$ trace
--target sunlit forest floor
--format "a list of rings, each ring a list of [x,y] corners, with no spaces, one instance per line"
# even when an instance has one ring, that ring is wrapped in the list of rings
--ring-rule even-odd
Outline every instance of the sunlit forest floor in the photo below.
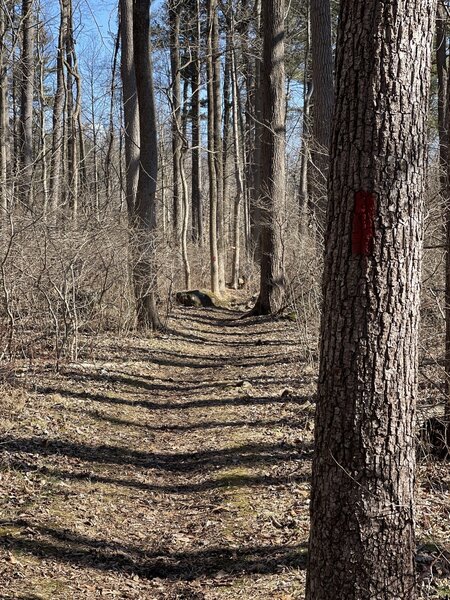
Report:
[[[231,309],[176,309],[165,333],[154,337],[100,338],[84,360],[62,366],[59,374],[46,365],[34,366],[24,375],[20,370],[3,383],[0,418],[4,436],[1,443],[0,599],[89,599],[93,598],[291,600],[303,597],[308,529],[309,480],[312,452],[314,396],[317,380],[317,358],[306,347],[296,323],[286,320],[238,319],[240,313]],[[448,465],[428,460],[420,462],[418,488],[418,569],[422,598],[450,598],[449,542],[450,478]]]

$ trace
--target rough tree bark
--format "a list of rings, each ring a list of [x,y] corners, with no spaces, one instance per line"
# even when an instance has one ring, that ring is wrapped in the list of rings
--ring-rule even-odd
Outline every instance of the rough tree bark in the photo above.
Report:
[[[215,127],[214,92],[213,39],[214,18],[216,6],[216,0],[207,0],[207,95],[208,117],[208,162],[209,184],[209,207],[210,211],[209,228],[210,256],[211,284],[211,289],[214,294],[220,294],[219,275],[218,247],[217,232],[217,218],[218,190],[215,155]]]
[[[231,287],[238,290],[240,263],[240,241],[241,209],[243,197],[243,168],[241,158],[241,151],[239,133],[238,88],[238,77],[236,61],[234,27],[234,16],[232,13],[230,17],[231,41],[231,73],[232,95],[232,109],[233,131],[235,168],[236,190],[236,194],[233,212],[233,252]]]
[[[19,188],[20,194],[20,200],[23,206],[30,209],[32,205],[32,183],[34,158],[33,147],[33,109],[35,65],[34,49],[35,45],[36,29],[34,10],[34,0],[22,0],[22,24],[21,28],[22,36],[21,71],[22,75],[21,80],[20,136],[20,184]]]
[[[2,6],[0,9],[0,225],[6,218],[9,207],[8,196],[8,180],[9,142],[9,116],[8,93],[8,68],[7,63],[6,40],[8,29],[6,13],[6,7]]]
[[[125,171],[125,195],[129,219],[133,220],[135,200],[139,175],[139,149],[140,145],[139,132],[139,119],[133,45],[133,0],[120,0],[120,9],[121,69],[122,91],[124,129]]]
[[[326,188],[329,160],[329,148],[334,98],[333,67],[331,28],[331,13],[330,0],[310,0],[311,44],[313,93],[312,99],[313,105],[313,127],[310,176],[311,188],[311,198],[314,208],[318,225],[323,228],[325,221],[327,197]]]
[[[203,210],[201,190],[201,133],[200,110],[201,72],[201,60],[200,55],[201,33],[200,8],[200,0],[196,0],[195,5],[195,27],[194,42],[192,50],[192,96],[191,100],[192,106],[192,179],[191,183],[192,201],[192,239],[201,245],[203,241]]]
[[[306,11],[306,31],[303,86],[303,104],[302,127],[301,161],[300,168],[299,193],[299,233],[302,238],[307,230],[308,222],[308,212],[310,205],[309,199],[308,178],[308,173],[310,161],[311,123],[310,124],[311,100],[313,89],[311,78],[311,21],[310,17],[309,4],[307,4]]]
[[[216,178],[217,196],[217,254],[218,266],[219,288],[220,292],[225,291],[225,239],[224,235],[225,225],[224,221],[225,209],[223,191],[223,155],[221,127],[222,117],[221,76],[221,61],[219,43],[219,25],[217,5],[217,0],[211,0],[211,12],[210,16],[212,21],[211,38],[212,64],[212,99],[214,114],[214,157]]]
[[[183,221],[182,196],[182,187],[180,175],[180,169],[182,141],[180,136],[181,128],[181,87],[180,54],[179,40],[180,36],[180,16],[181,4],[180,0],[170,0],[169,5],[170,47],[171,79],[171,88],[172,136],[173,208],[173,221],[174,237],[178,245],[181,241]]]
[[[65,12],[60,1],[60,21],[58,39],[56,67],[56,86],[53,105],[52,126],[52,142],[51,147],[50,170],[49,192],[52,215],[52,219],[55,220],[57,207],[60,201],[61,187],[61,175],[63,152],[63,130],[62,117],[64,108],[65,92],[64,60],[65,36],[66,27]]]
[[[285,106],[284,35],[285,7],[284,0],[268,0],[262,3],[263,57],[261,68],[262,123],[261,140],[261,158],[259,210],[260,244],[261,249],[260,266],[261,271],[259,297],[250,314],[274,314],[282,307],[285,290],[283,251],[283,208],[285,200]]]
[[[417,388],[417,360],[423,199],[426,167],[428,94],[435,2],[424,0],[379,1],[375,0],[342,0],[340,8],[336,69],[337,93],[332,137],[321,333],[320,368],[316,415],[311,506],[311,527],[306,598],[312,600],[411,600],[416,597],[414,566],[414,417]]]
[[[150,0],[133,0],[133,39],[134,61],[139,119],[140,143],[139,179],[136,193],[135,212],[133,222],[136,234],[135,259],[133,272],[137,307],[137,324],[139,329],[144,330],[148,329],[155,330],[161,328],[156,302],[157,279],[156,274],[156,196],[158,161],[158,150],[150,42]]]

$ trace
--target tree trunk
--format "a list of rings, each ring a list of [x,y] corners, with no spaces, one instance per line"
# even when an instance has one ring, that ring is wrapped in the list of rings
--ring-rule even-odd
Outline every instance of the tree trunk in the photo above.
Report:
[[[219,41],[219,27],[217,5],[217,0],[211,0],[212,7],[211,12],[212,25],[211,38],[212,62],[212,99],[214,114],[214,152],[217,194],[217,254],[218,266],[219,288],[220,292],[225,291],[225,236],[224,238],[225,226],[224,220],[225,212],[225,208],[223,192],[223,154],[221,129],[222,115],[221,82],[220,72],[221,68]]]
[[[301,159],[300,170],[299,193],[299,233],[301,238],[303,238],[307,229],[309,217],[308,213],[310,205],[308,183],[308,173],[310,162],[311,126],[310,119],[311,99],[313,90],[311,78],[311,59],[310,55],[311,37],[311,22],[308,4],[306,15],[307,29],[306,33],[305,50],[303,88],[303,104],[302,127]]]
[[[441,0],[438,3],[436,21],[436,64],[438,83],[438,127],[440,150],[440,158],[441,190],[444,194],[447,187],[447,172],[448,150],[447,112],[446,108],[448,79],[447,66],[447,39],[446,12]]]
[[[65,12],[60,1],[60,22],[58,40],[56,68],[56,87],[53,104],[53,113],[52,142],[50,164],[50,171],[49,192],[52,215],[52,219],[56,220],[56,211],[60,202],[61,188],[61,174],[63,154],[63,128],[62,119],[64,107],[65,93],[64,59],[65,37],[66,24],[65,26]]]
[[[67,154],[68,166],[67,171],[68,175],[67,182],[68,186],[67,193],[71,218],[76,222],[78,215],[80,172],[84,167],[84,150],[81,123],[81,77],[78,70],[73,29],[73,9],[72,0],[63,0],[66,26],[65,45],[67,75],[66,82],[67,95],[66,99],[67,117]]]
[[[238,77],[236,65],[234,38],[234,16],[232,13],[231,18],[231,46],[231,71],[232,93],[232,109],[234,150],[235,164],[236,192],[233,215],[233,252],[232,275],[232,288],[238,290],[240,262],[240,232],[241,210],[243,195],[243,168],[242,168],[239,133],[238,91]]]
[[[331,13],[330,0],[310,0],[311,40],[312,61],[313,103],[313,128],[310,176],[312,202],[315,209],[318,226],[323,229],[326,215],[327,193],[327,181],[329,162],[329,149],[334,98],[333,65],[331,30]]]
[[[42,39],[44,35],[43,25],[39,22],[37,32],[37,55],[39,79],[39,132],[40,136],[39,161],[41,165],[42,202],[42,213],[45,221],[47,220],[48,212],[48,189],[47,180],[48,176],[47,161],[46,122],[46,105],[45,82],[45,57],[44,55],[45,47]],[[39,2],[38,9],[41,15],[41,6]]]
[[[21,65],[22,74],[21,87],[20,135],[20,166],[21,170],[20,177],[20,199],[23,206],[31,210],[32,204],[32,183],[34,158],[33,153],[33,111],[35,64],[34,49],[35,45],[36,29],[33,0],[22,0],[22,42]]]
[[[201,133],[200,110],[201,70],[200,48],[201,40],[200,0],[196,0],[196,15],[195,19],[196,23],[195,31],[194,46],[192,52],[192,96],[191,100],[192,106],[192,180],[191,184],[192,188],[192,234],[193,240],[201,245],[203,241],[203,210],[201,190]]]
[[[260,53],[258,51],[255,61],[255,88],[253,100],[254,126],[254,139],[252,165],[252,183],[251,192],[249,200],[250,234],[253,249],[258,260],[261,260],[261,250],[260,246],[261,238],[261,226],[260,222],[261,214],[261,197],[262,149],[263,126],[262,124],[262,95],[260,91],[262,88],[262,65]],[[257,0],[256,5],[257,10],[256,27],[256,35],[260,38],[262,37],[261,26],[262,28],[261,15],[261,0]]]
[[[211,289],[214,294],[220,294],[219,275],[217,228],[217,215],[218,191],[215,154],[215,129],[214,85],[213,81],[214,77],[213,58],[213,34],[216,0],[207,0],[207,93],[208,115],[208,158],[210,214],[209,230],[210,252]]]
[[[134,217],[134,208],[139,176],[139,154],[140,142],[138,101],[137,96],[133,44],[133,0],[120,0],[120,12],[121,26],[120,30],[121,42],[121,73],[124,128],[125,154],[125,194],[128,214],[131,221]]]
[[[442,0],[439,0],[436,17],[436,62],[438,81],[438,124],[440,159],[440,175],[441,193],[444,204],[444,216],[446,236],[445,288],[445,322],[446,326],[445,343],[445,371],[446,379],[445,383],[447,400],[445,405],[444,424],[446,431],[446,439],[447,447],[450,448],[450,208],[449,204],[450,194],[449,136],[450,118],[450,107],[449,102],[450,88],[448,82],[447,49],[447,17],[445,7]]]
[[[137,323],[139,330],[160,329],[161,325],[156,304],[157,283],[156,278],[156,196],[158,161],[158,151],[150,43],[150,0],[133,0],[133,37],[134,63],[138,104],[140,136],[140,152],[139,175],[133,223],[137,237],[134,270],[133,269],[137,309]]]
[[[337,93],[332,137],[321,333],[320,368],[316,416],[311,505],[311,527],[306,598],[312,600],[411,600],[416,599],[414,565],[414,416],[417,391],[417,364],[422,220],[427,152],[427,109],[435,2],[416,0],[405,2],[380,2],[376,0],[345,0],[341,1],[336,68]]]
[[[285,202],[285,107],[284,38],[284,27],[285,11],[284,0],[267,0],[263,5],[262,17],[263,37],[263,57],[261,77],[262,116],[261,149],[260,216],[261,272],[259,297],[251,314],[274,314],[282,307],[285,289],[283,251],[283,209]]]
[[[231,131],[230,122],[232,102],[230,98],[231,84],[231,50],[230,27],[227,12],[225,12],[224,16],[227,28],[226,35],[225,58],[223,84],[223,112],[222,145],[222,175],[223,179],[222,184],[222,194],[224,206],[224,211],[223,217],[224,227],[223,232],[224,238],[228,238],[229,227],[232,222],[229,218],[228,212],[225,208],[231,208],[229,202],[230,188],[229,161],[230,135]],[[224,262],[226,262],[226,251],[224,247]]]
[[[2,222],[6,220],[9,208],[8,195],[8,180],[9,144],[9,116],[8,93],[8,74],[7,61],[6,38],[8,29],[5,11],[5,7],[0,7],[0,229]]]
[[[181,4],[179,0],[170,0],[169,5],[170,41],[171,85],[172,136],[172,145],[173,185],[173,219],[174,237],[178,245],[181,241],[183,221],[182,208],[182,186],[180,177],[181,149],[181,83],[179,39],[180,35],[180,16]]]

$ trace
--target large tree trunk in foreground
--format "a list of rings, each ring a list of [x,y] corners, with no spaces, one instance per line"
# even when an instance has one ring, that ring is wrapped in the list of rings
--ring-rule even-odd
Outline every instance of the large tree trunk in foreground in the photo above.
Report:
[[[150,51],[150,0],[134,0],[133,9],[133,28],[134,62],[139,113],[140,137],[140,156],[139,179],[137,188],[133,223],[136,236],[135,247],[134,279],[137,309],[137,323],[139,329],[159,329],[161,325],[156,304],[156,230],[156,192],[158,161],[158,153],[151,56]]]
[[[424,0],[380,2],[376,0],[345,0],[341,1],[336,68],[337,94],[332,138],[324,281],[324,307],[321,328],[321,358],[317,405],[311,505],[311,530],[306,599],[311,600],[409,600],[416,598],[414,564],[414,417],[417,388],[417,360],[423,199],[425,182],[428,93],[435,3]]]
[[[282,307],[285,289],[282,240],[284,227],[283,222],[283,208],[285,200],[285,103],[284,44],[284,27],[285,11],[284,0],[267,0],[263,5],[263,57],[261,79],[262,113],[261,150],[260,213],[259,218],[260,226],[261,260],[260,293],[252,314],[274,314]]]

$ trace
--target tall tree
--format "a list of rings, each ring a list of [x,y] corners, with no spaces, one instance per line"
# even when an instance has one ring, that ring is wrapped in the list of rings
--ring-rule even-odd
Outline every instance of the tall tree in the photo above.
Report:
[[[238,289],[240,264],[240,239],[241,211],[243,196],[243,168],[241,160],[241,143],[239,135],[238,86],[238,75],[236,61],[236,52],[234,24],[234,15],[231,11],[230,20],[230,45],[231,63],[230,67],[231,75],[233,133],[236,191],[233,213],[233,255],[231,284],[233,289]]]
[[[195,0],[194,4],[195,10],[194,23],[195,21],[192,54],[192,64],[191,66],[192,76],[191,80],[192,92],[191,102],[192,106],[192,179],[191,183],[192,189],[192,234],[193,240],[202,244],[203,238],[203,210],[201,190],[201,124],[200,115],[201,71],[201,55],[200,51],[201,37],[201,27],[200,0]]]
[[[216,120],[215,105],[214,67],[213,54],[214,24],[216,13],[216,0],[207,0],[207,57],[206,61],[207,67],[207,96],[208,118],[208,162],[209,184],[209,209],[210,213],[209,226],[211,289],[213,293],[218,294],[221,290],[219,280],[219,267],[218,244],[217,228],[218,214],[218,185],[222,184],[221,179],[218,179],[216,170],[215,145]]]
[[[133,0],[133,37],[134,63],[138,104],[140,135],[140,153],[138,186],[136,193],[134,222],[137,238],[134,272],[134,278],[137,307],[137,322],[140,329],[157,329],[161,328],[156,302],[156,196],[158,161],[157,133],[150,42],[150,0]]]
[[[221,77],[221,60],[219,42],[219,25],[217,5],[217,0],[211,0],[211,22],[212,82],[212,93],[211,100],[213,105],[214,119],[214,159],[217,202],[217,218],[216,222],[217,234],[217,253],[218,267],[219,287],[220,293],[225,290],[225,199],[223,193],[223,174],[224,170],[223,159],[222,130],[221,132],[222,116]]]
[[[34,0],[22,0],[21,30],[22,34],[21,71],[22,72],[21,83],[20,128],[20,166],[21,170],[20,179],[20,199],[25,207],[31,208],[32,202],[32,183],[34,156],[33,147],[33,105],[34,93],[35,59],[34,53],[36,32],[36,26],[34,10]]]
[[[449,394],[450,388],[450,249],[450,176],[449,153],[449,131],[450,119],[449,100],[450,88],[448,81],[447,48],[448,44],[447,37],[447,14],[444,0],[438,0],[436,16],[436,65],[438,89],[437,91],[438,111],[439,159],[441,196],[444,203],[444,219],[446,234],[445,287],[445,368],[447,399],[444,416],[444,432],[446,429],[445,441],[440,434],[436,436],[440,447],[446,442],[450,448],[450,398]]]
[[[65,84],[64,61],[66,26],[66,14],[60,1],[60,20],[58,38],[56,65],[56,88],[54,93],[52,121],[52,139],[51,150],[49,191],[52,214],[53,220],[56,215],[56,210],[60,201],[61,183],[61,175],[63,156],[63,127],[62,118],[65,100]]]
[[[260,261],[260,290],[258,300],[250,314],[269,314],[277,312],[282,306],[285,290],[283,246],[282,242],[284,226],[283,221],[283,209],[285,201],[285,110],[286,104],[284,58],[284,34],[285,12],[284,0],[268,0],[262,3],[263,57],[261,68],[262,126],[261,137],[261,168],[260,172],[259,217],[261,254]]]
[[[183,219],[182,210],[182,188],[180,174],[181,149],[182,145],[181,130],[181,82],[180,59],[180,18],[181,4],[180,0],[169,0],[170,51],[171,73],[171,99],[172,121],[172,146],[173,192],[173,220],[174,236],[177,242],[180,243]]]
[[[318,221],[322,226],[325,221],[326,205],[326,185],[329,161],[329,149],[334,98],[333,65],[331,26],[331,11],[330,0],[310,0],[311,45],[312,65],[312,82],[313,122],[310,179],[312,184],[311,192],[314,209]]]
[[[8,180],[9,144],[9,121],[8,90],[8,75],[7,52],[6,40],[8,31],[7,15],[5,6],[1,6],[0,9],[0,225],[5,219],[9,207],[8,196]]]
[[[139,134],[139,118],[133,46],[133,0],[120,0],[120,10],[121,72],[124,131],[125,167],[125,195],[129,218],[133,219],[135,200],[139,175],[139,149],[140,145]]]
[[[337,93],[332,137],[321,333],[320,368],[316,416],[311,505],[311,527],[306,599],[311,600],[411,600],[416,597],[414,566],[414,410],[417,392],[417,359],[423,199],[427,150],[427,121],[430,63],[436,3],[428,0],[342,0],[340,7],[336,69]]]

